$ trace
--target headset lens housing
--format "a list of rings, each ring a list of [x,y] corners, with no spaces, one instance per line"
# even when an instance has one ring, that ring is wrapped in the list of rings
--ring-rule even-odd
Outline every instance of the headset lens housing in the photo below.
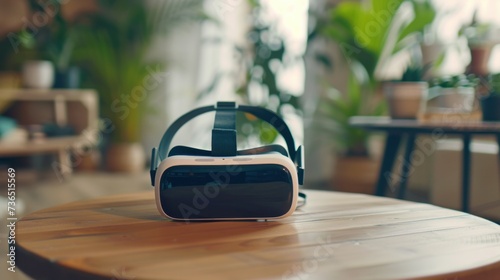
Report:
[[[256,164],[254,165],[197,165],[193,166],[187,165],[172,166],[166,169],[161,176],[159,190],[161,207],[164,213],[172,218],[181,220],[200,219],[244,219],[249,218],[254,219],[270,217],[279,217],[284,215],[291,209],[295,192],[292,177],[289,170],[280,164]]]

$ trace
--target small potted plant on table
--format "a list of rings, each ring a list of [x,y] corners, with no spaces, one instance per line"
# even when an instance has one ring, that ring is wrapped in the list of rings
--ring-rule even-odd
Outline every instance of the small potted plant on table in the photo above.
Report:
[[[391,118],[398,119],[415,119],[418,117],[419,113],[424,111],[428,92],[428,83],[423,80],[423,76],[427,67],[424,67],[416,65],[410,65],[403,74],[401,80],[397,81],[392,81],[386,84],[384,88],[385,95],[388,101],[389,107],[389,111]]]
[[[462,112],[470,112],[474,109],[475,89],[478,84],[478,78],[472,74],[467,76],[462,74],[460,75],[439,78],[431,81],[430,98],[429,96],[430,104],[434,107],[449,109]]]
[[[489,85],[490,87],[489,94],[481,99],[481,104],[483,116],[483,121],[500,121],[500,72],[495,74],[490,75],[489,80]]]

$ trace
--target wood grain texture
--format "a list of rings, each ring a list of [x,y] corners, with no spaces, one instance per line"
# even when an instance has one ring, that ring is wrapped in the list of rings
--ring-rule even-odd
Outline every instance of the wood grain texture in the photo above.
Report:
[[[194,223],[172,222],[159,216],[154,203],[154,196],[152,192],[114,196],[67,204],[39,211],[24,217],[17,225],[18,264],[21,269],[36,278],[61,279],[94,279],[99,278],[132,279],[364,279],[439,278],[490,279],[500,276],[500,226],[483,219],[464,213],[434,206],[365,195],[315,191],[308,191],[308,204],[287,219],[271,222],[198,222]]]

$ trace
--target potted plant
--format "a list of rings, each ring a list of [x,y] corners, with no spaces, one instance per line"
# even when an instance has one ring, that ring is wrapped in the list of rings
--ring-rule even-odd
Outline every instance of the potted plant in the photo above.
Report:
[[[379,161],[371,156],[368,147],[370,135],[367,131],[357,128],[352,127],[349,123],[349,117],[362,115],[379,116],[385,112],[385,104],[376,99],[367,89],[367,85],[360,82],[353,74],[349,79],[347,92],[343,94],[334,88],[328,89],[327,94],[320,100],[320,104],[317,111],[318,116],[317,119],[321,120],[319,130],[331,135],[338,156],[336,160],[336,165],[331,178],[332,186],[334,190],[372,194],[379,167]]]
[[[490,75],[489,82],[490,89],[489,94],[481,99],[481,104],[483,117],[483,121],[500,121],[500,73]]]
[[[461,75],[449,76],[434,79],[430,81],[429,98],[429,106],[448,109],[460,112],[470,112],[474,109],[475,89],[478,84],[479,80],[474,74],[466,75]]]
[[[459,36],[464,36],[467,38],[471,56],[471,61],[468,67],[468,72],[481,76],[486,76],[489,72],[488,65],[493,49],[499,42],[494,33],[494,28],[491,24],[485,23],[478,23],[475,15],[471,24],[460,29]]]
[[[42,49],[44,45],[36,43],[35,36],[26,30],[23,30],[17,34],[17,38],[20,44],[24,48],[22,51],[29,55],[23,56],[22,69],[21,73],[23,86],[28,88],[43,89],[47,89],[53,87],[55,73],[54,66],[52,62],[47,57],[46,53],[44,53]]]
[[[79,16],[70,21],[63,16],[62,10],[62,4],[57,1],[51,3],[50,10],[46,10],[48,5],[39,1],[31,0],[29,2],[32,12],[41,14],[50,17],[50,22],[45,25],[39,27],[34,31],[28,27],[18,33],[17,40],[22,47],[34,51],[38,60],[28,61],[23,65],[23,77],[28,86],[32,87],[77,88],[80,86],[80,71],[78,67],[73,64],[74,50],[79,43],[81,27],[85,14]],[[31,81],[38,77],[45,80],[45,84],[37,86],[35,81]]]
[[[372,193],[376,180],[379,162],[371,157],[368,148],[369,133],[350,127],[348,120],[351,116],[362,115],[382,115],[386,109],[378,93],[379,85],[379,78],[389,60],[402,51],[418,47],[422,30],[435,19],[435,10],[429,1],[379,0],[361,1],[342,1],[326,13],[327,17],[318,16],[315,29],[309,37],[309,43],[317,38],[333,42],[338,46],[349,67],[348,91],[336,94],[334,98],[330,97],[325,100],[319,100],[319,111],[323,111],[324,123],[332,127],[332,139],[341,149],[336,158],[336,163],[332,181],[335,190]],[[332,62],[329,55],[317,52],[314,56],[331,71],[336,63]],[[399,16],[405,12],[413,12],[413,16],[401,21]],[[360,78],[359,72],[364,72],[365,77]]]
[[[150,51],[154,39],[167,34],[181,23],[191,20],[197,20],[207,18],[201,13],[203,2],[199,1],[155,1],[151,8],[146,1],[132,0],[134,1],[100,1],[98,13],[93,17],[91,27],[82,34],[82,44],[76,54],[77,58],[82,64],[88,77],[87,85],[97,89],[100,94],[101,115],[110,121],[110,132],[105,159],[107,169],[111,171],[124,172],[137,172],[143,170],[145,166],[145,154],[143,148],[140,144],[142,119],[145,113],[152,110],[148,105],[147,99],[161,84],[166,66],[162,59],[158,57],[151,56]]]
[[[416,119],[420,113],[424,111],[428,93],[428,83],[422,80],[427,67],[423,67],[418,65],[409,65],[403,74],[401,80],[389,82],[384,86],[385,94],[389,105],[388,107],[391,118],[398,119]]]
[[[378,76],[390,59],[403,51],[413,48],[418,48],[425,28],[435,20],[436,12],[429,0],[406,0],[371,0],[358,2],[347,1],[341,2],[330,11],[326,20],[319,17],[316,29],[312,37],[319,36],[336,42],[348,62],[357,61],[365,68],[369,75],[373,88],[375,88]],[[402,13],[408,14],[414,14],[406,20],[397,19]]]

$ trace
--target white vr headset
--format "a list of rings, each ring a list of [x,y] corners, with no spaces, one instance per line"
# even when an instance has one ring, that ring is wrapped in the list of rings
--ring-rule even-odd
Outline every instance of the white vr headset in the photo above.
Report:
[[[305,195],[299,192],[299,185],[303,185],[303,151],[301,145],[296,151],[293,137],[286,123],[274,112],[260,107],[250,106],[238,106],[233,102],[219,102],[214,106],[208,106],[195,109],[178,118],[167,130],[162,138],[158,149],[153,148],[151,162],[151,181],[155,189],[156,205],[162,215],[174,220],[263,220],[283,218],[292,214],[297,207],[299,196],[305,201]],[[245,150],[237,150],[236,115],[237,111],[251,114],[273,126],[284,138],[287,145],[287,149],[279,145],[271,145]],[[175,134],[186,122],[199,115],[216,110],[214,126],[212,132],[212,151],[183,146],[177,146],[170,149],[170,144]]]

